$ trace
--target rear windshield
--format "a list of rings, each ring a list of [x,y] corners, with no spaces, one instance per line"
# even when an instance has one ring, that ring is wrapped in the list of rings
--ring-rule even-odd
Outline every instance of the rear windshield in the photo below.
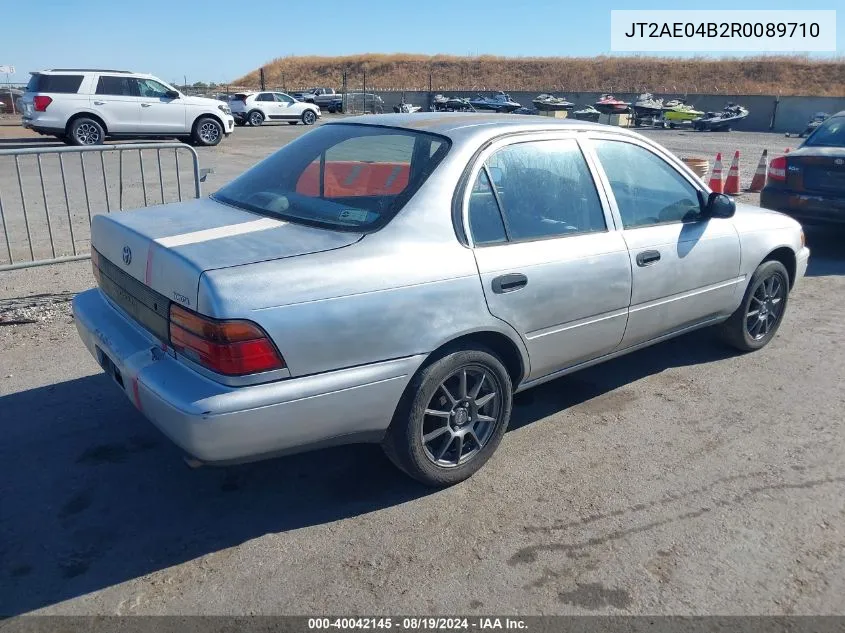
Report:
[[[395,128],[350,124],[331,124],[320,127],[284,147],[217,192],[213,197],[221,202],[267,215],[340,230],[359,231],[375,230],[388,222],[405,204],[439,164],[449,150],[449,141],[444,137]]]
[[[828,119],[819,126],[804,142],[804,146],[845,147],[845,116],[836,116]]]
[[[27,87],[27,92],[71,93],[77,93],[81,84],[83,77],[82,75],[45,75],[36,73],[32,75]]]

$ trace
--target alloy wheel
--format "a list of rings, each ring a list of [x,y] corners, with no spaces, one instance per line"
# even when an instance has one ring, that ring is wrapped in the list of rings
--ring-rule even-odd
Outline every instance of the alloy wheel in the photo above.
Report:
[[[254,112],[250,117],[250,124],[254,126],[260,126],[263,121],[263,117],[259,112]]]
[[[310,110],[305,112],[304,117],[304,121],[306,125],[310,125],[314,123],[316,118],[314,113]]]
[[[76,127],[74,134],[78,142],[82,145],[96,145],[100,140],[100,132],[95,125],[88,123],[82,123]]]
[[[208,121],[201,124],[199,131],[199,136],[204,143],[211,144],[215,143],[219,139],[220,135],[219,126],[212,122]]]
[[[501,384],[494,374],[483,366],[474,364],[459,368],[439,384],[425,410],[421,432],[424,451],[429,460],[437,466],[451,468],[464,464],[477,455],[492,437],[501,417],[503,397]]]
[[[780,275],[776,273],[761,280],[752,293],[746,313],[745,326],[749,336],[755,340],[761,340],[769,334],[782,316],[784,301],[786,290],[784,281]]]

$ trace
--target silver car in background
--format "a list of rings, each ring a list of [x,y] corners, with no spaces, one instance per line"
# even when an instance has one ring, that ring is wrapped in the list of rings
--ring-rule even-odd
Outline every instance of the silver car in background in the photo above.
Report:
[[[741,204],[712,192],[669,151],[635,133],[607,126],[512,115],[421,113],[352,118],[323,125],[282,148],[207,199],[94,217],[92,228],[93,264],[99,287],[76,296],[73,307],[82,340],[137,408],[187,453],[203,463],[233,463],[338,443],[380,442],[398,467],[428,485],[450,485],[471,475],[490,458],[508,426],[513,394],[579,369],[701,327],[718,324],[727,340],[742,351],[760,349],[772,339],[783,317],[790,291],[805,273],[809,255],[800,225],[784,215]]]

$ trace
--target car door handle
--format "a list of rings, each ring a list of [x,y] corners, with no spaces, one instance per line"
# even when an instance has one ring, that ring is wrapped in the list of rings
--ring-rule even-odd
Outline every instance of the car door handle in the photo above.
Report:
[[[94,105],[104,105],[105,103],[106,102],[100,101],[94,101]]]
[[[152,104],[146,103],[142,103],[141,106],[142,107],[146,108],[151,107]]]
[[[659,251],[653,250],[648,250],[639,253],[636,258],[636,262],[638,266],[643,267],[651,265],[655,263],[660,260],[661,256]]]
[[[497,277],[492,280],[492,289],[494,293],[501,294],[518,290],[526,286],[528,282],[527,276],[519,273],[512,273]]]

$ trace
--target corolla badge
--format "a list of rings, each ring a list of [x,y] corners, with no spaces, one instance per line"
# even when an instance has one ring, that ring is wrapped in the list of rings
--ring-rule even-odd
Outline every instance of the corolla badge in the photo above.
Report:
[[[123,246],[122,257],[124,264],[128,266],[132,260],[132,252],[129,246]]]

